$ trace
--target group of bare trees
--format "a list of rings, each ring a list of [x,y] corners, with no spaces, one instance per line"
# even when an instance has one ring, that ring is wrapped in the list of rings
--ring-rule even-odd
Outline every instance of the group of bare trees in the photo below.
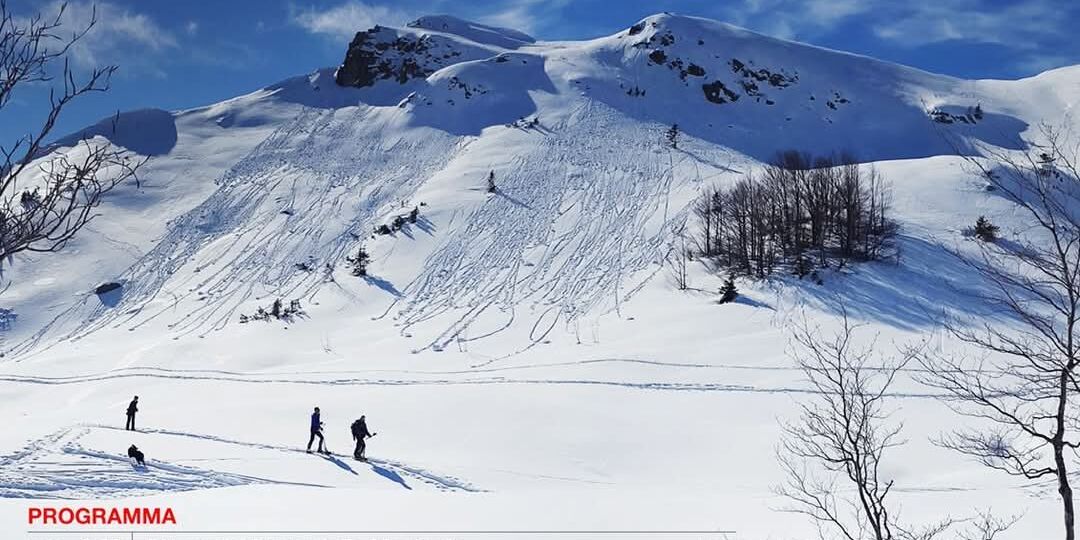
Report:
[[[849,158],[815,158],[803,153],[789,151],[781,154],[758,175],[747,175],[730,186],[713,188],[705,192],[696,203],[694,209],[699,225],[698,249],[703,256],[715,259],[731,271],[764,278],[781,265],[791,266],[800,276],[813,268],[850,260],[872,260],[880,257],[896,234],[896,224],[890,217],[891,191],[884,179],[873,168],[859,165]]]
[[[855,326],[842,309],[841,328],[832,335],[804,320],[793,328],[793,357],[809,384],[813,398],[801,401],[798,420],[783,425],[783,437],[778,449],[778,462],[787,479],[776,491],[790,502],[786,510],[808,516],[816,525],[821,538],[837,538],[847,540],[930,540],[951,532],[951,537],[963,540],[992,540],[1019,520],[1015,515],[983,511],[969,517],[946,515],[926,524],[916,525],[901,519],[893,481],[885,473],[898,461],[893,450],[904,444],[902,423],[894,419],[891,404],[894,384],[907,365],[922,357],[924,350],[920,346],[887,354],[873,341],[860,340]]]
[[[979,283],[978,299],[996,308],[996,317],[975,319],[944,313],[942,326],[962,347],[951,353],[920,345],[899,353],[900,361],[865,362],[868,352],[850,348],[851,326],[846,322],[835,341],[803,329],[795,329],[796,357],[817,396],[803,405],[801,419],[787,427],[780,455],[790,480],[779,490],[795,503],[791,509],[809,515],[833,536],[854,540],[868,537],[876,540],[930,538],[956,523],[950,519],[916,534],[899,528],[889,515],[891,482],[880,478],[880,464],[897,439],[900,427],[890,423],[882,405],[899,367],[914,359],[919,366],[912,380],[931,389],[966,421],[934,442],[969,457],[991,469],[1056,487],[1064,540],[1075,539],[1074,477],[1080,441],[1080,334],[1080,169],[1077,165],[1080,145],[1062,132],[1043,125],[1038,141],[1029,141],[1025,152],[983,147],[979,156],[965,157],[968,167],[1015,207],[1027,225],[1013,232],[1009,242],[998,242],[995,236],[947,250],[965,264]],[[1006,530],[1016,520],[987,512],[967,521],[977,533],[960,537],[988,539]],[[824,471],[827,483],[809,474],[808,470]],[[837,480],[851,490],[837,489]]]
[[[68,52],[96,23],[95,17],[84,27],[68,30],[63,27],[63,5],[50,15],[37,14],[28,18],[18,17],[0,0],[0,113],[19,91],[48,89],[47,108],[40,125],[29,128],[26,135],[5,146],[0,146],[0,266],[19,252],[46,252],[59,250],[82,228],[95,217],[95,210],[105,194],[121,183],[132,178],[143,161],[105,143],[82,139],[77,148],[51,155],[47,143],[61,114],[71,103],[88,94],[107,91],[116,66],[105,66],[78,75],[68,61]]]

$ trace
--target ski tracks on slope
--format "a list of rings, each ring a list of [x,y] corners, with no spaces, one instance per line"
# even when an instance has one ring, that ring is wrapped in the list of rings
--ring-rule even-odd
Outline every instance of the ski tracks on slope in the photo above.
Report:
[[[365,235],[385,209],[409,198],[428,177],[443,168],[461,142],[457,137],[437,132],[411,133],[397,140],[387,140],[365,123],[376,122],[368,107],[337,110],[303,108],[294,120],[278,129],[217,180],[218,190],[198,206],[173,221],[164,237],[122,276],[124,294],[120,305],[109,309],[89,294],[9,352],[20,354],[40,344],[51,345],[63,339],[76,340],[104,327],[138,329],[157,319],[165,320],[174,338],[189,334],[201,335],[223,328],[246,302],[262,297],[305,298],[313,294],[326,279],[325,264],[333,265]]]
[[[456,342],[459,346],[497,334],[517,322],[530,329],[524,346],[491,361],[524,351],[544,341],[560,323],[568,326],[588,312],[616,310],[661,268],[674,228],[686,220],[686,208],[668,216],[668,199],[674,176],[666,159],[641,159],[657,149],[656,133],[621,129],[617,115],[598,106],[577,123],[565,127],[565,131],[544,137],[530,155],[519,156],[504,170],[498,171],[497,191],[473,213],[467,223],[447,232],[445,240],[425,262],[420,275],[403,289],[405,296],[388,310],[404,336],[420,325],[434,322],[434,338],[415,350],[441,350]],[[628,280],[651,266],[653,270],[635,284]]]
[[[23,448],[7,456],[0,456],[0,498],[99,499],[149,495],[163,492],[196,490],[254,484],[267,484],[318,487],[332,487],[318,484],[297,483],[191,467],[150,459],[145,467],[133,466],[131,460],[123,455],[86,448],[78,442],[93,429],[121,431],[117,427],[102,425],[86,425],[59,431],[32,442]],[[419,482],[439,491],[452,492],[483,492],[468,482],[452,476],[437,474],[422,468],[387,459],[370,459],[369,463],[378,475],[398,477],[397,481],[406,487],[405,479]],[[234,440],[216,436],[159,429],[140,429],[138,433],[183,437],[261,450],[304,454],[303,450],[271,445]]]
[[[151,461],[144,467],[135,467],[127,456],[88,449],[78,443],[89,431],[88,427],[62,430],[33,442],[11,455],[0,457],[0,497],[13,498],[39,498],[84,499],[113,498],[173,491],[184,491],[260,483],[277,483],[270,480]]]
[[[422,468],[391,460],[369,458],[369,463],[385,467],[390,469],[402,476],[416,480],[429,485],[440,491],[452,491],[479,492],[483,491],[467,482],[453,476],[437,474]],[[209,434],[202,434],[162,429],[140,429],[140,433],[147,433],[190,438],[256,449],[299,454],[307,454],[304,450],[284,446],[237,440]],[[120,430],[114,426],[100,425],[93,425],[89,427],[101,429]]]

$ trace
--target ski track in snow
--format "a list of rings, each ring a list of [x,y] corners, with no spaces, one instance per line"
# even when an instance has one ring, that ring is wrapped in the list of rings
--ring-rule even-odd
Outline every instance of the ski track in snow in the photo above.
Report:
[[[12,454],[0,457],[0,498],[105,499],[148,495],[164,492],[197,490],[253,484],[299,485],[313,487],[330,487],[317,484],[296,483],[196,468],[149,459],[145,467],[132,465],[132,460],[118,450],[116,454],[85,448],[78,441],[93,429],[121,431],[112,425],[85,425],[77,428],[65,429],[32,442]],[[410,490],[404,479],[414,480],[440,491],[478,492],[483,491],[458,478],[436,474],[422,468],[391,460],[369,459],[368,464],[380,475],[391,478]],[[158,429],[140,429],[139,433],[184,437],[263,450],[304,454],[304,450],[278,446],[240,441],[209,435]]]
[[[33,442],[11,455],[0,457],[0,498],[101,499],[153,494],[162,492],[204,489],[260,483],[281,483],[270,480],[242,475],[199,469],[149,460],[145,466],[137,466],[119,450],[114,454],[85,448],[77,442],[90,431],[86,428],[78,429],[66,429]]]
[[[326,385],[337,386],[458,386],[511,384],[526,385],[554,385],[604,386],[640,390],[665,391],[729,392],[773,394],[815,394],[820,392],[809,388],[793,386],[762,386],[716,382],[675,382],[629,381],[578,378],[574,379],[537,379],[493,377],[458,379],[410,379],[349,377],[329,378],[284,378],[277,374],[245,373],[196,370],[186,371],[157,368],[124,368],[114,372],[64,377],[41,377],[17,375],[0,375],[0,382],[46,385],[65,385],[89,383],[118,379],[139,378],[266,384]],[[929,393],[894,392],[887,394],[892,397],[940,399],[944,395]],[[739,369],[756,369],[750,366],[738,366]],[[763,370],[785,369],[764,367]]]

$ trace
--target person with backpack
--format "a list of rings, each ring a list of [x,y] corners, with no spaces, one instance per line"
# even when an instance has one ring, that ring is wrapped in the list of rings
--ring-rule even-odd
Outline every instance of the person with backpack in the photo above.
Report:
[[[141,466],[145,466],[144,453],[141,451],[133,444],[129,448],[127,452],[128,457],[136,460],[137,465]]]
[[[324,454],[329,453],[325,450],[324,443],[324,437],[322,431],[323,425],[321,421],[320,407],[315,407],[311,416],[310,431],[310,437],[307,446],[307,453],[311,453],[311,446],[317,436],[319,440],[317,452]]]
[[[367,461],[365,455],[366,446],[365,439],[375,436],[375,433],[370,433],[367,427],[365,416],[362,415],[358,420],[354,421],[351,427],[351,432],[353,437],[356,441],[356,447],[354,451],[354,458],[361,461]]]
[[[135,431],[135,416],[138,409],[138,396],[136,395],[130,403],[126,411],[127,420],[125,430]]]

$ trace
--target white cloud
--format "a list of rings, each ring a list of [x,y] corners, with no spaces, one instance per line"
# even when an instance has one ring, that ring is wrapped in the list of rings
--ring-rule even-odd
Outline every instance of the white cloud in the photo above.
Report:
[[[185,26],[185,30],[188,35],[194,35],[198,33],[199,28],[199,24],[195,21],[189,21]]]
[[[559,11],[573,0],[502,0],[487,4],[482,7],[466,4],[455,3],[448,0],[426,0],[423,11],[397,4],[384,4],[361,0],[346,0],[341,4],[325,9],[291,6],[290,11],[291,23],[299,26],[311,33],[341,40],[351,39],[357,31],[365,30],[377,24],[399,26],[426,14],[437,14],[445,12],[482,23],[530,32],[556,21]]]
[[[86,28],[96,18],[96,22],[88,33],[72,46],[68,53],[75,68],[86,69],[112,64],[120,65],[122,74],[145,70],[160,76],[165,74],[153,62],[150,55],[178,47],[176,37],[147,15],[107,2],[75,1],[67,2],[62,19],[64,33]],[[62,6],[60,1],[54,1],[41,8],[42,14],[56,14]]]
[[[906,46],[917,46],[954,40],[976,43],[993,43],[1020,49],[1028,49],[1036,47],[1041,38],[1053,37],[1066,31],[1069,17],[1062,17],[1063,6],[1047,0],[1025,0],[989,11],[974,0],[921,0],[910,4],[908,12],[875,24],[872,29],[878,37]]]
[[[551,12],[557,9],[563,2],[556,0],[511,0],[498,7],[489,15],[479,17],[479,21],[488,24],[512,29],[530,33],[535,31],[537,26],[541,23],[540,19],[545,16],[543,11]]]
[[[734,23],[784,38],[811,39],[827,34],[847,24],[865,25],[879,40],[903,47],[914,47],[954,40],[971,43],[993,43],[1019,50],[1029,50],[1045,46],[1048,41],[1060,40],[1070,31],[1069,24],[1080,14],[1079,3],[1063,3],[1056,0],[1017,0],[1006,6],[989,7],[979,0],[742,0],[721,9],[720,15]]]
[[[370,4],[356,0],[348,0],[342,4],[320,11],[312,7],[305,9],[292,8],[291,21],[312,33],[339,39],[351,39],[356,32],[370,28],[377,24],[390,25],[400,25],[414,18],[409,12],[393,7],[375,4]]]

